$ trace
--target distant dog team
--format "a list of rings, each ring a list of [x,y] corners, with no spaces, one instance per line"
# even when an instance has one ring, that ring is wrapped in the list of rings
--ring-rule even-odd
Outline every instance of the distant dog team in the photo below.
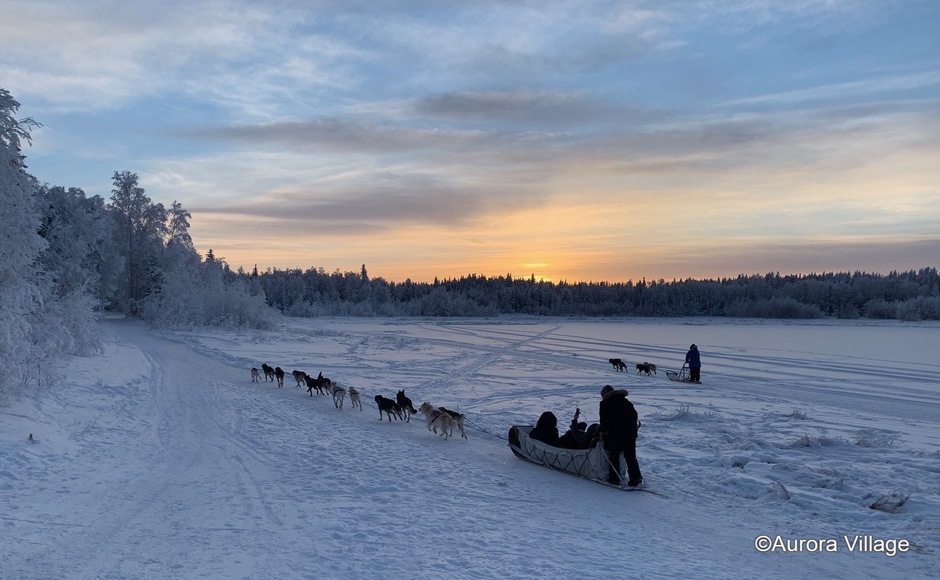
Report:
[[[644,362],[635,364],[637,374],[645,374],[649,376],[656,373],[657,367],[654,363]],[[608,361],[616,371],[627,371],[628,366],[621,358],[610,358]]]

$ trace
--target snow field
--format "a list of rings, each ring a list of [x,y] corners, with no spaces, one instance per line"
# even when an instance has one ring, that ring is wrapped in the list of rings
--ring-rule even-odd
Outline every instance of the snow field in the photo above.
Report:
[[[378,574],[399,578],[451,577],[836,578],[933,578],[940,560],[939,364],[924,343],[938,334],[936,325],[676,320],[593,321],[572,319],[416,320],[289,319],[281,331],[155,333],[132,321],[106,321],[109,338],[103,357],[73,359],[54,386],[24,388],[0,407],[0,554],[5,578],[352,578]],[[628,389],[643,422],[637,452],[647,483],[668,497],[613,490],[522,462],[511,454],[504,439],[510,424],[533,422],[543,410],[553,410],[565,426],[577,406],[586,421],[596,420],[599,387],[606,383]],[[425,400],[466,413],[469,440],[436,438],[419,413],[410,423],[380,421],[372,396],[393,396],[401,388],[419,405]],[[288,374],[295,368],[359,389],[365,409],[335,409],[329,396],[309,396]],[[753,543],[760,534],[786,538],[838,538],[839,553],[759,553]],[[662,370],[678,367],[690,341],[703,349],[703,385],[668,382]],[[842,535],[909,539],[911,550],[895,555],[849,552]],[[250,382],[248,369],[266,362],[288,372],[284,387]],[[660,365],[654,377],[612,371],[609,357]]]

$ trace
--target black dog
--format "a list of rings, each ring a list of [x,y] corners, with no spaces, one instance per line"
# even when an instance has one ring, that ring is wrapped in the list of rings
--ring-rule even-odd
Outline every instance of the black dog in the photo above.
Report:
[[[275,367],[274,372],[277,382],[279,388],[283,387],[285,374],[284,370],[279,367]]]
[[[637,374],[644,373],[647,375],[655,374],[657,368],[655,364],[646,362],[636,364]]]
[[[304,379],[307,386],[307,391],[312,398],[313,394],[313,390],[316,389],[319,394],[323,395],[327,394],[327,390],[332,386],[332,380],[323,376],[321,370],[316,378],[311,377],[305,374]]]
[[[274,368],[263,362],[262,366],[262,370],[263,370],[266,382],[270,380],[271,381],[275,381],[275,372]]]
[[[620,371],[626,371],[627,365],[619,358],[610,358],[609,362],[615,370]]]
[[[385,412],[388,417],[389,422],[391,422],[393,414],[400,420],[403,420],[402,412],[400,407],[396,401],[377,394],[374,398],[379,409],[380,420],[382,420],[382,413]]]
[[[404,390],[399,390],[396,396],[396,402],[404,414],[406,422],[410,422],[410,416],[418,412],[414,407],[411,399],[406,396]]]

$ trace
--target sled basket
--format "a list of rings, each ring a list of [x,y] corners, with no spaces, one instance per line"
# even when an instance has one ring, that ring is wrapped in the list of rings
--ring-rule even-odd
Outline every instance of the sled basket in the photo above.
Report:
[[[683,365],[680,371],[665,371],[668,379],[673,381],[682,382],[689,382],[689,372],[687,366]]]

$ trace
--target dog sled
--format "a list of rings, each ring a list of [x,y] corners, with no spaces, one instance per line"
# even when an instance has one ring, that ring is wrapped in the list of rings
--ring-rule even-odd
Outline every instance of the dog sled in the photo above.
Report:
[[[668,370],[664,372],[669,380],[679,382],[692,383],[697,384],[701,384],[701,381],[693,381],[690,379],[688,366],[684,364],[679,372]]]
[[[534,426],[530,425],[515,425],[510,428],[508,435],[509,447],[516,456],[526,461],[624,491],[640,491],[663,497],[668,497],[658,491],[648,488],[645,484],[635,487],[627,487],[625,474],[621,472],[621,485],[612,484],[607,481],[610,464],[602,443],[598,443],[595,447],[587,449],[570,449],[554,447],[528,436]],[[621,461],[621,466],[625,466],[625,461]]]
[[[555,447],[530,437],[529,434],[534,427],[530,425],[515,425],[510,428],[508,436],[509,447],[517,457],[526,461],[593,481],[621,489],[628,489],[622,486],[611,485],[607,480],[609,469],[609,460],[601,442],[594,447],[587,449],[570,449]]]

